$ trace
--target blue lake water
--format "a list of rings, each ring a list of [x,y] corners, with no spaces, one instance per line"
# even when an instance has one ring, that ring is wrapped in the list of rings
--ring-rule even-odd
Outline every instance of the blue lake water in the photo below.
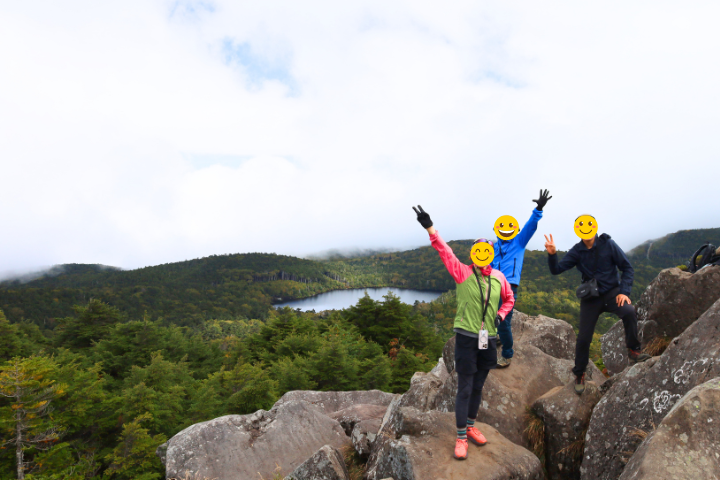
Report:
[[[373,300],[382,300],[384,295],[390,292],[399,297],[402,302],[412,305],[416,301],[429,302],[439,297],[441,293],[437,292],[409,289],[404,289],[389,287],[376,288],[337,290],[320,294],[316,296],[275,305],[276,308],[287,306],[304,311],[312,310],[319,311],[334,309],[344,309],[356,304],[367,293]]]

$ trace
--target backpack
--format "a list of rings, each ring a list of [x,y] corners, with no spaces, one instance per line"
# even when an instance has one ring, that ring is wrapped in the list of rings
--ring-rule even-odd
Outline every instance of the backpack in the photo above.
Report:
[[[693,274],[705,266],[710,265],[720,265],[720,248],[716,248],[713,244],[707,243],[699,248],[691,257],[688,266],[688,270]]]

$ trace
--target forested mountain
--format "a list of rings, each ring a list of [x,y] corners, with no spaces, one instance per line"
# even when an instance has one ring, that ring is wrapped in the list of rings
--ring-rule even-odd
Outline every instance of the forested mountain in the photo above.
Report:
[[[659,239],[649,240],[631,250],[628,255],[634,263],[640,263],[659,268],[667,268],[687,264],[692,254],[704,243],[710,243],[720,247],[720,228],[713,229],[705,229],[683,230],[667,235]]]

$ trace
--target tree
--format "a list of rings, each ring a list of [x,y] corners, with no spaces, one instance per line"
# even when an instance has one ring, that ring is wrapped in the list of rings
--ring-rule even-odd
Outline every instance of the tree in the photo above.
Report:
[[[94,343],[107,336],[112,326],[122,320],[122,315],[118,309],[96,299],[91,299],[86,306],[77,305],[73,307],[76,316],[59,319],[55,337],[56,344],[69,348],[88,348]]]
[[[14,444],[16,452],[17,478],[21,480],[25,478],[26,463],[24,457],[25,449],[34,448],[41,450],[50,448],[59,437],[59,428],[49,416],[52,401],[65,394],[65,385],[56,384],[51,375],[58,367],[51,358],[34,356],[25,359],[17,357],[13,359],[6,365],[0,368],[0,395],[11,398],[11,406],[0,411],[0,427],[13,436],[4,444]]]
[[[21,345],[16,326],[8,322],[2,310],[0,310],[0,340],[0,360],[4,360],[9,359],[16,355],[20,355]]]
[[[142,422],[152,419],[150,413],[145,413],[129,423],[124,424],[118,444],[110,455],[109,453],[105,458],[110,464],[109,468],[105,470],[104,475],[116,479],[139,480],[156,480],[162,478],[162,466],[154,451],[168,439],[162,434],[151,436],[148,429],[142,427]]]

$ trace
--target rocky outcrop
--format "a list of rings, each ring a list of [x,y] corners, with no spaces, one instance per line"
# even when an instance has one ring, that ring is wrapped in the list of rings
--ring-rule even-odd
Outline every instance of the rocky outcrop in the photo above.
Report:
[[[361,458],[365,458],[369,455],[372,444],[375,439],[381,424],[384,415],[388,406],[376,405],[358,404],[330,414],[331,418],[336,419],[341,425],[348,436],[350,436],[353,446]]]
[[[571,325],[564,321],[542,315],[529,316],[515,309],[512,320],[513,340],[515,344],[528,344],[536,347],[543,352],[555,358],[574,360],[576,336]]]
[[[594,382],[587,382],[585,392],[581,395],[577,395],[574,390],[574,381],[564,386],[554,388],[536,400],[533,404],[532,409],[544,423],[544,442],[545,464],[548,475],[553,480],[576,480],[580,478],[580,468],[586,433],[593,409],[602,396],[600,389]]]
[[[288,475],[284,480],[349,480],[349,475],[342,455],[337,449],[330,445],[325,445]]]
[[[640,439],[635,433],[639,431],[649,432],[660,423],[677,401],[695,386],[720,375],[720,302],[719,299],[695,322],[673,341],[663,355],[626,369],[610,388],[594,409],[589,426],[581,470],[581,478],[585,480],[608,479],[618,479],[630,457],[639,445]]]
[[[652,480],[670,477],[674,480],[692,480],[720,478],[720,376],[692,389],[671,409],[655,430],[651,431],[631,459],[620,476],[620,480]],[[647,432],[638,433],[642,436]]]
[[[376,424],[395,395],[375,390],[368,391],[334,392],[294,391],[286,393],[269,411],[260,410],[250,415],[231,415],[193,425],[177,434],[158,450],[159,454],[165,461],[167,478],[183,478],[186,474],[216,478],[257,478],[258,473],[271,479],[277,467],[283,472],[291,472],[324,445],[340,448],[352,444],[349,435],[356,425],[375,419]],[[366,434],[371,432],[372,426],[370,422],[365,426]],[[347,433],[340,422],[346,422]]]
[[[650,284],[637,303],[639,335],[643,348],[659,337],[673,338],[679,335],[702,315],[720,296],[720,267],[709,267],[693,274],[674,268],[663,270]],[[619,320],[602,338],[601,346],[604,363],[609,373],[614,375],[620,372],[628,366],[627,349],[625,343],[623,323]]]
[[[366,479],[377,480],[391,477],[395,480],[429,480],[465,478],[482,478],[486,480],[543,480],[542,467],[537,457],[526,449],[507,440],[494,428],[483,423],[476,424],[488,440],[488,444],[481,448],[471,444],[467,461],[458,461],[453,458],[456,436],[454,414],[435,411],[424,412],[410,407],[402,407],[398,413],[398,428],[395,435],[378,437],[373,453],[368,464]]]
[[[527,447],[527,442],[522,433],[525,427],[525,419],[526,407],[530,406],[536,399],[555,387],[565,385],[575,378],[572,373],[573,362],[548,355],[537,347],[524,341],[515,343],[515,354],[511,368],[491,370],[483,390],[483,398],[478,414],[478,420],[490,424],[511,441]],[[397,413],[401,407],[412,407],[422,411],[433,410],[453,413],[457,388],[457,374],[453,371],[443,374],[438,368],[427,374],[416,374],[407,393],[389,407],[386,421],[382,425],[381,432],[393,432],[397,427]],[[455,337],[447,342],[443,352],[445,365],[454,365],[454,347]],[[604,377],[594,364],[590,363],[588,367],[588,379],[593,379],[599,384],[604,381]],[[541,334],[524,336],[525,340],[542,338]]]

